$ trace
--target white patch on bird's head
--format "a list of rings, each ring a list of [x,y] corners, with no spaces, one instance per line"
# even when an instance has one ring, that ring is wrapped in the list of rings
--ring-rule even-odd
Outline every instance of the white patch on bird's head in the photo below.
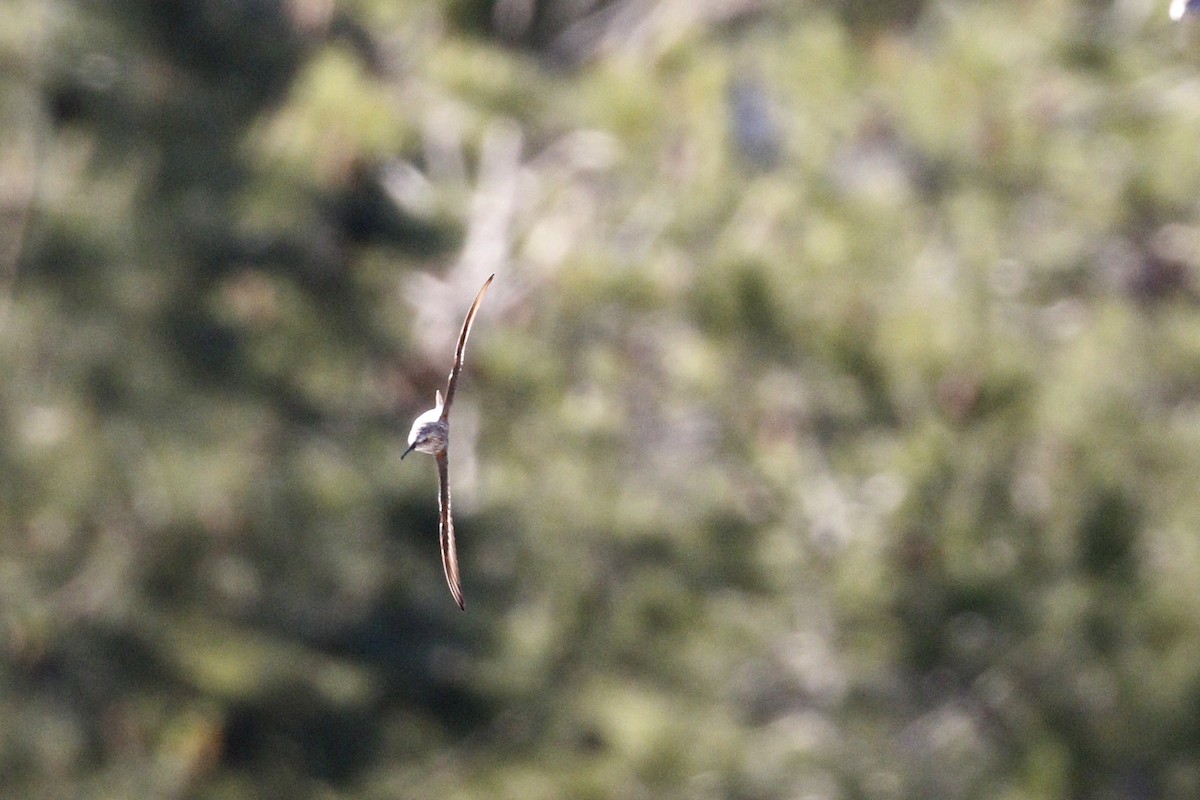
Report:
[[[1172,0],[1169,11],[1170,18],[1174,21],[1179,21],[1190,12],[1195,12],[1199,4],[1194,0]]]
[[[410,452],[415,451],[436,455],[447,448],[449,434],[448,423],[441,418],[443,410],[443,399],[439,390],[436,395],[436,403],[434,407],[418,416],[412,425],[408,438],[409,447],[401,457],[402,459]]]
[[[412,426],[408,439],[408,444],[412,445],[418,441],[424,428],[439,421],[441,413],[441,404],[423,413],[417,417]]]

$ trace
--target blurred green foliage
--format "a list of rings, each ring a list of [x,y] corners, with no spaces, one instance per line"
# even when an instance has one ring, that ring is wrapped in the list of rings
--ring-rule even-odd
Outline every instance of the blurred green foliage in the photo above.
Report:
[[[1200,28],[1167,23],[1165,3],[1080,0],[898,2],[449,0],[439,3],[312,0],[11,0],[0,40],[0,794],[26,798],[726,798],[1132,800],[1200,795],[1200,316],[1195,273],[1200,260]],[[434,472],[427,460],[399,462],[409,422],[442,384],[459,321],[483,275],[499,273],[472,338],[451,459],[468,613],[454,608],[438,566]]]

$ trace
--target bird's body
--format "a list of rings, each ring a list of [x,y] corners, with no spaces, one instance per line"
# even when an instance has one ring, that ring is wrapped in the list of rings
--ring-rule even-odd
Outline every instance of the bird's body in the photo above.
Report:
[[[409,446],[401,458],[414,450],[433,455],[437,462],[439,478],[439,535],[444,571],[451,593],[460,609],[465,609],[465,602],[461,588],[452,515],[451,510],[447,452],[449,444],[449,415],[463,361],[464,350],[474,318],[485,294],[493,279],[493,274],[483,284],[466,316],[459,337],[447,385],[445,398],[439,390],[435,396],[435,406],[417,417],[412,426],[408,439]]]

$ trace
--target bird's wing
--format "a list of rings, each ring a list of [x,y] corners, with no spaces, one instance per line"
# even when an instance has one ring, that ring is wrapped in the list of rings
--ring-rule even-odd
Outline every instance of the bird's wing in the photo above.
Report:
[[[462,368],[464,352],[471,327],[478,309],[494,277],[494,273],[485,282],[479,291],[465,318],[457,344],[451,371],[449,377],[441,416],[441,420],[447,420],[455,392],[457,381]]]
[[[453,597],[460,609],[465,610],[465,601],[461,587],[452,517],[447,455],[445,450],[435,455],[437,464],[439,481],[440,545],[444,570],[447,582]]]

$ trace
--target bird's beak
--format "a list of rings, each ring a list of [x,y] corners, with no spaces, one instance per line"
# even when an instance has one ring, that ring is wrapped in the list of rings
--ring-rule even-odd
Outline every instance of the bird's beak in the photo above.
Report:
[[[416,442],[410,445],[402,455],[400,460],[402,460],[411,452],[416,448]]]

